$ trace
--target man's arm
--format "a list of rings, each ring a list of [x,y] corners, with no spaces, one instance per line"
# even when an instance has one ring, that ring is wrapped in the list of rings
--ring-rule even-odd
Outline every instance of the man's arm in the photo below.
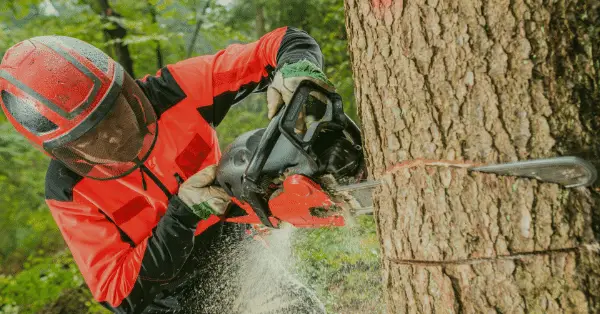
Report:
[[[321,68],[323,67],[323,56],[319,46],[315,40],[305,32],[291,27],[283,27],[268,33],[255,42],[247,44],[234,44],[212,55],[194,57],[165,67],[155,76],[143,78],[139,83],[148,95],[157,95],[150,101],[160,104],[170,104],[166,106],[161,105],[160,114],[183,98],[190,98],[192,103],[208,123],[217,126],[222,120],[232,105],[238,102],[254,91],[264,91],[271,82],[274,71],[284,65],[302,60],[307,60]]]
[[[128,244],[124,236],[112,222],[99,210],[92,207],[74,203],[67,203],[47,200],[53,216],[81,272],[95,299],[100,302],[105,302],[119,312],[130,312],[136,309],[143,300],[152,300],[157,292],[157,288],[173,279],[177,274],[191,253],[194,245],[194,234],[199,218],[190,211],[177,196],[173,196],[166,213],[161,219],[153,231],[151,236],[135,247]]]
[[[80,270],[95,299],[100,302],[105,302],[119,312],[130,312],[141,304],[142,300],[152,300],[156,289],[177,275],[191,253],[194,245],[194,235],[199,219],[177,196],[173,196],[169,202],[166,212],[147,239],[136,245],[101,210],[89,202],[73,188],[82,178],[55,161],[51,161],[46,180],[46,202]]]

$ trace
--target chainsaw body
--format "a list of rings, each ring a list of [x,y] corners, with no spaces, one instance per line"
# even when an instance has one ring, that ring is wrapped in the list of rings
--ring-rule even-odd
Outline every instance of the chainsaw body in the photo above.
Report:
[[[327,226],[344,226],[344,220],[343,216],[336,212],[336,205],[329,194],[311,179],[302,175],[293,175],[286,178],[282,185],[282,193],[275,196],[268,201],[268,205],[270,210],[269,221],[273,227],[278,227],[281,222],[286,222],[298,227],[307,227],[309,228]],[[225,220],[229,222],[253,224],[263,224],[260,218],[249,204],[234,198],[233,203],[243,211],[243,215],[237,216],[233,215]],[[319,215],[323,213],[329,213],[326,215]]]
[[[341,97],[337,93],[332,93],[309,81],[305,81],[300,84],[291,100],[270,122],[266,128],[250,131],[238,137],[224,152],[217,170],[217,182],[232,198],[234,206],[229,209],[226,221],[230,222],[260,224],[270,227],[276,227],[283,221],[298,227],[344,226],[344,219],[339,211],[341,204],[334,196],[327,192],[321,179],[325,177],[336,182],[353,183],[360,181],[366,174],[359,127],[343,112]],[[302,111],[314,120],[302,135],[295,132],[296,121]],[[328,96],[328,102],[324,104],[309,94],[318,91]]]

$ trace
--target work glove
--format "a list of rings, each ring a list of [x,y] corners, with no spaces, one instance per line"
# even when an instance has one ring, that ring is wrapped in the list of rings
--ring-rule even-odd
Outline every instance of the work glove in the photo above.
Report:
[[[178,194],[179,198],[201,219],[206,219],[211,215],[222,215],[226,212],[227,207],[231,200],[230,197],[222,188],[212,185],[216,177],[217,165],[212,165],[205,168],[188,178],[180,187]]]
[[[333,92],[335,89],[333,85],[319,67],[306,59],[301,61],[283,65],[275,74],[273,80],[267,91],[267,96],[268,116],[269,120],[275,116],[283,104],[288,104],[300,83],[304,80],[309,80],[329,91]],[[306,129],[305,112],[301,112],[297,121],[296,128],[297,133],[303,133]],[[319,92],[312,92],[311,95],[326,104],[328,102],[326,95]]]

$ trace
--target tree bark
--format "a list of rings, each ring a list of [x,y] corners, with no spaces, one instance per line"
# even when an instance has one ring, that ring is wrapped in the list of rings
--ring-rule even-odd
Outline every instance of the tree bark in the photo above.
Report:
[[[376,217],[382,250],[383,285],[389,313],[600,313],[600,255],[598,251],[598,188],[564,189],[556,185],[530,180],[468,172],[463,168],[442,166],[428,161],[445,161],[449,164],[494,163],[564,155],[577,155],[597,163],[600,152],[600,88],[600,3],[596,0],[468,0],[458,1],[420,0],[345,0],[347,32],[370,175],[385,182],[375,194]]]

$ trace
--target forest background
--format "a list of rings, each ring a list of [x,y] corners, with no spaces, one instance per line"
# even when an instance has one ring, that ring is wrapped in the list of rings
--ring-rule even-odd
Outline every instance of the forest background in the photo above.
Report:
[[[344,8],[342,0],[143,0],[8,0],[0,2],[0,58],[11,45],[31,37],[46,35],[64,35],[78,38],[95,45],[120,62],[137,78],[154,73],[163,66],[194,56],[214,53],[230,44],[251,42],[273,28],[289,25],[305,30],[319,42],[325,56],[327,75],[335,84],[344,101],[346,112],[356,119],[356,108],[344,20]],[[106,313],[92,299],[44,202],[44,176],[49,159],[29,146],[25,139],[16,133],[0,111],[0,313]],[[321,297],[330,313],[382,313],[379,267],[379,249],[372,217],[362,217],[355,226],[335,229],[295,230],[292,239],[293,271]],[[232,109],[217,130],[223,148],[242,132],[267,126],[265,95],[258,94],[250,97]]]

